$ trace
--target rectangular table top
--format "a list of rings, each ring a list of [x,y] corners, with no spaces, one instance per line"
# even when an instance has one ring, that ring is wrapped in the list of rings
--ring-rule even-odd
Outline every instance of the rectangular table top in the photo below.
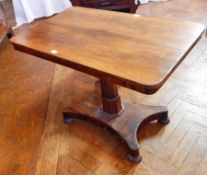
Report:
[[[143,93],[150,94],[156,92],[163,84],[200,38],[204,30],[205,26],[201,24],[192,22],[156,18],[116,12],[77,7],[72,7],[64,12],[52,17],[35,23],[23,32],[12,38],[11,41],[16,49],[72,68],[101,78],[106,78],[113,82],[138,91]]]

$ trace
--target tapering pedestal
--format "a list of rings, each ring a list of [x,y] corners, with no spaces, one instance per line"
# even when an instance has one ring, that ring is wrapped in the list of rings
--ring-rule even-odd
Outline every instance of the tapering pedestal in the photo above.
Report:
[[[127,103],[122,103],[120,97],[118,93],[117,85],[113,84],[106,80],[101,79],[100,82],[101,86],[102,98],[102,106],[96,108],[96,110],[86,109],[77,104],[77,106],[72,108],[69,107],[64,109],[63,113],[65,122],[70,122],[72,118],[87,120],[100,124],[108,128],[114,132],[125,142],[129,152],[129,159],[133,162],[137,163],[141,161],[141,158],[139,150],[139,145],[137,139],[137,133],[139,130],[140,126],[154,120],[158,120],[158,122],[166,124],[169,123],[168,115],[167,114],[167,110],[165,107],[157,106],[150,106],[137,104]]]

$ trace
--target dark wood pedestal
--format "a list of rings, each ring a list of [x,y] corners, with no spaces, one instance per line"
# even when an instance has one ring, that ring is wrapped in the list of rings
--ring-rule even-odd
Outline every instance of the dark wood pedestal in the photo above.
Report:
[[[120,97],[118,93],[117,85],[113,84],[106,80],[102,79],[100,81],[101,86],[102,98],[102,106],[96,108],[96,110],[92,111],[89,109],[84,109],[78,105],[74,108],[69,107],[64,109],[63,113],[64,117],[64,121],[70,123],[72,118],[73,119],[75,118],[78,119],[88,120],[100,124],[103,126],[107,127],[114,132],[125,142],[129,152],[129,159],[133,162],[137,163],[141,161],[141,157],[139,151],[139,145],[137,139],[137,133],[142,125],[154,120],[158,120],[159,123],[163,123],[165,124],[169,123],[168,114],[166,107],[150,106],[127,103],[122,103]]]
[[[140,4],[139,0],[106,0],[71,0],[73,6],[78,6],[94,8],[107,10],[122,11],[128,12],[131,13],[135,13],[137,9]]]

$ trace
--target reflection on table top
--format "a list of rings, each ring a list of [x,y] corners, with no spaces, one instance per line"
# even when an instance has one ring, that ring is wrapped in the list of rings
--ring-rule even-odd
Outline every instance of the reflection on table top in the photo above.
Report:
[[[115,12],[98,10],[78,7],[73,7],[66,11],[53,17],[37,22],[20,34],[14,37],[11,41],[14,45],[16,49],[72,68],[98,77],[110,79],[113,82],[140,92],[148,94],[156,92],[163,84],[173,71],[179,64],[200,38],[204,30],[204,25],[186,21],[170,20]]]

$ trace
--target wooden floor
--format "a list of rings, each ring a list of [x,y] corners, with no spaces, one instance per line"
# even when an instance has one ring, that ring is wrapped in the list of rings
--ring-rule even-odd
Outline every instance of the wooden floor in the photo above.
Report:
[[[6,38],[0,48],[0,168],[0,175],[111,175],[206,175],[207,167],[207,66],[207,38],[203,37],[201,40],[165,85],[155,95],[149,96],[143,95],[137,92],[125,89],[120,87],[121,97],[127,101],[135,102],[140,102],[145,104],[164,105],[168,106],[171,121],[169,125],[163,126],[156,123],[152,123],[142,129],[138,137],[140,141],[140,149],[143,160],[138,166],[127,161],[127,152],[123,144],[118,140],[116,136],[98,126],[82,121],[76,121],[69,125],[63,123],[61,112],[62,107],[68,105],[75,105],[79,100],[87,106],[96,105],[100,103],[99,98],[100,93],[99,88],[95,78],[42,60],[16,51],[11,47]],[[191,20],[201,22],[207,24],[207,0],[170,0],[169,2],[153,3],[141,6],[137,13],[143,15],[162,16],[168,18],[174,18],[182,20]]]

